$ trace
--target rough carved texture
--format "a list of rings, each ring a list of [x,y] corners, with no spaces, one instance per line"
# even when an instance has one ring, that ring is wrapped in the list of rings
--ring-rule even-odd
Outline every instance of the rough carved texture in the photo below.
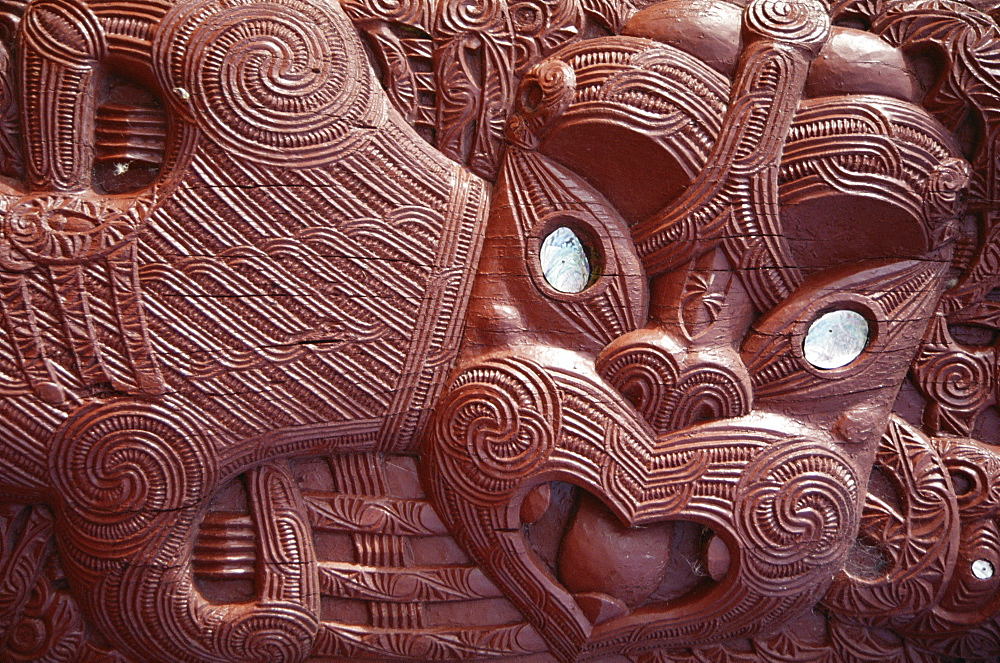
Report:
[[[946,0],[395,0],[0,0],[0,661],[49,663],[431,661],[702,663],[995,661],[1000,655],[1000,52],[1000,4]],[[864,324],[852,330],[815,321],[834,311]],[[546,281],[571,258],[575,285]],[[846,356],[834,369],[812,363],[828,349]]]

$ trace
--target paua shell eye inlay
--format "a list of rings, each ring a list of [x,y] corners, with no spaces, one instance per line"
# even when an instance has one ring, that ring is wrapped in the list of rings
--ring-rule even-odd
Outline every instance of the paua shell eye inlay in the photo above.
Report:
[[[541,245],[539,256],[544,278],[553,289],[563,293],[579,293],[589,285],[592,273],[590,263],[584,246],[577,234],[569,227],[561,226],[546,236]]]
[[[988,560],[977,559],[972,564],[972,571],[975,577],[982,580],[990,579],[994,574],[994,567]]]
[[[826,312],[812,322],[805,336],[802,348],[806,360],[815,367],[821,369],[834,369],[848,365],[860,356],[869,341],[869,327],[867,319],[856,311],[844,309]]]

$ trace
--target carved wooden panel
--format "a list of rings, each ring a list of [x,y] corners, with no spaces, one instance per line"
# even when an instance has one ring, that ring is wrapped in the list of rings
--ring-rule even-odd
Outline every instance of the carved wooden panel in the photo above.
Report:
[[[45,663],[446,661],[694,663],[997,661],[1000,647],[1000,2],[941,0],[0,0],[0,661]]]

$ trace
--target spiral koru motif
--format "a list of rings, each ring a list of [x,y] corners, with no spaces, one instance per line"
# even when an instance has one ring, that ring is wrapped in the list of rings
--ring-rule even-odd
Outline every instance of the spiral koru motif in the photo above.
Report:
[[[677,385],[679,370],[675,359],[664,349],[652,344],[643,343],[628,345],[599,356],[596,365],[597,370],[605,380],[628,400],[646,420],[653,427],[660,418],[658,414]]]
[[[788,43],[792,43],[808,48],[818,48],[828,39],[831,25],[826,6],[817,0],[756,0],[748,6],[744,15],[745,26],[751,31],[767,39]]]
[[[506,24],[509,20],[507,8],[507,3],[503,0],[460,0],[448,2],[438,3],[438,31],[444,36],[453,36],[464,33],[472,33],[494,29],[499,25]]]
[[[525,79],[536,82],[542,93],[543,104],[563,103],[568,104],[572,99],[575,88],[576,79],[574,70],[571,66],[561,60],[554,59],[541,62],[530,70]]]
[[[753,462],[740,478],[734,510],[734,525],[743,555],[745,582],[761,591],[773,595],[797,594],[823,579],[832,580],[834,570],[849,550],[858,526],[860,498],[857,479],[849,463],[833,449],[803,440],[794,440],[772,446]]]
[[[458,376],[437,410],[432,453],[441,470],[462,495],[479,504],[492,504],[545,461],[554,446],[560,425],[560,404],[556,385],[540,366],[521,358],[506,358],[486,361],[466,370]]]
[[[163,522],[170,522],[178,510],[198,505],[214,487],[217,462],[212,449],[197,426],[165,408],[140,402],[114,402],[85,409],[82,413],[68,420],[52,441],[49,463],[52,484],[61,499],[61,513],[70,523],[62,529],[79,549],[98,558],[107,556],[109,548],[123,556],[141,547]]]
[[[927,397],[942,407],[950,410],[975,411],[986,405],[991,396],[993,388],[993,370],[984,356],[960,351],[943,351],[931,354],[927,353],[916,362],[914,369],[917,384]]]
[[[305,660],[311,652],[318,627],[315,617],[303,610],[297,610],[290,607],[268,606],[266,612],[254,612],[231,622],[225,622],[219,630],[220,654],[226,660],[260,663],[295,663]]]
[[[428,4],[417,0],[342,0],[341,5],[350,17],[356,20],[364,20],[373,17],[388,21],[392,21],[425,29],[428,21],[427,12]]]
[[[366,57],[356,34],[336,3],[295,0],[201,0],[178,3],[160,24],[153,46],[154,65],[165,89],[172,90],[179,105],[188,104],[202,130],[225,149],[243,158],[270,165],[312,167],[327,163],[347,149],[369,101]]]
[[[556,58],[542,62],[530,69],[522,81],[517,98],[516,110],[525,126],[536,138],[542,137],[548,128],[568,109],[574,98],[576,81],[574,69],[568,64]]]

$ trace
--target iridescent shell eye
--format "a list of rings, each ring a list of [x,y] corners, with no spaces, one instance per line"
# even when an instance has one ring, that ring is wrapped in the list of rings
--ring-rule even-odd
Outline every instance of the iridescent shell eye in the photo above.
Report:
[[[546,236],[541,245],[539,258],[545,280],[554,289],[563,293],[579,293],[589,285],[592,273],[590,263],[584,246],[577,234],[569,227],[561,226]]]
[[[869,325],[865,317],[853,310],[841,309],[825,313],[812,322],[806,333],[802,348],[804,357],[813,366],[820,369],[834,369],[848,365],[860,356],[868,343],[869,333]]]
[[[989,561],[981,559],[976,559],[971,566],[972,572],[975,577],[982,580],[990,579],[994,574],[994,567]]]

